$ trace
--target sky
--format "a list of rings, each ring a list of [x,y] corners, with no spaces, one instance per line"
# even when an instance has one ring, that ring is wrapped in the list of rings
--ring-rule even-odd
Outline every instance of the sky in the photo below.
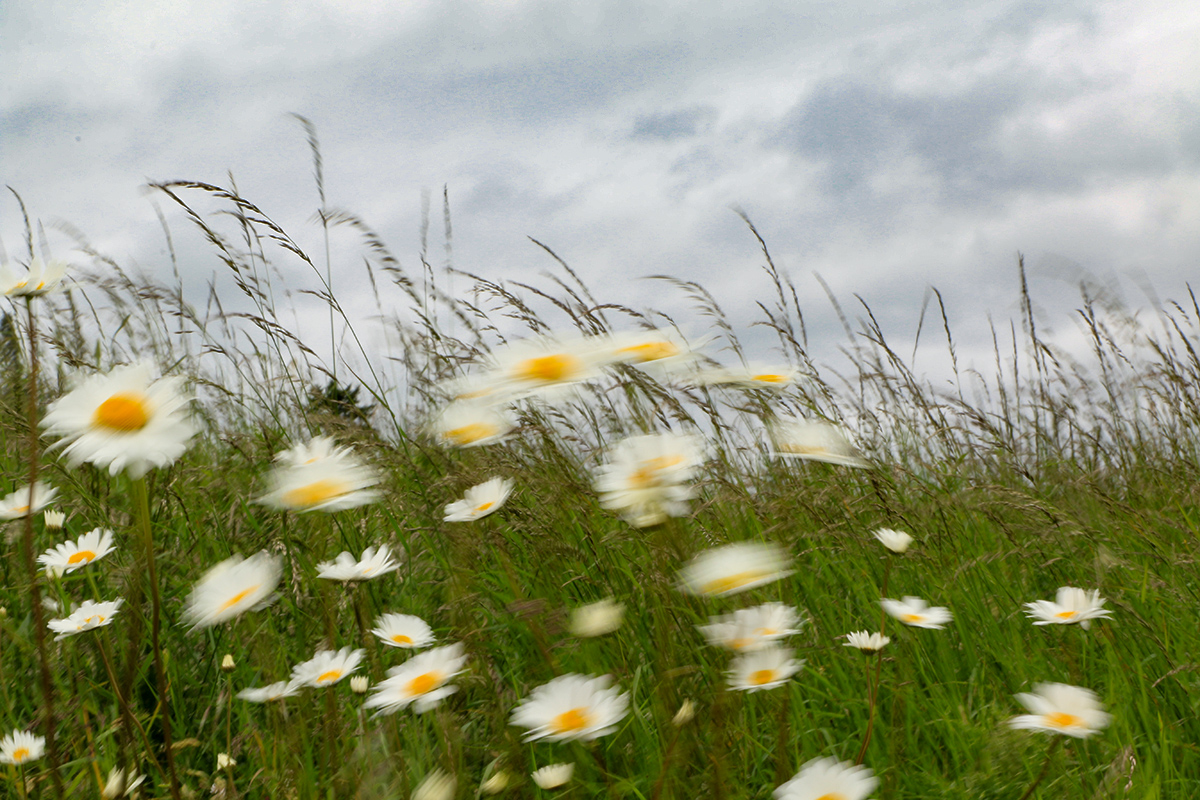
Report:
[[[327,205],[352,211],[376,229],[412,276],[419,277],[423,197],[432,197],[429,261],[487,277],[553,288],[543,273],[563,274],[531,236],[565,258],[601,300],[666,309],[692,335],[707,329],[681,293],[645,276],[664,273],[703,284],[747,338],[751,357],[771,361],[771,340],[751,325],[773,292],[757,243],[733,208],[744,209],[799,292],[814,360],[832,364],[848,343],[817,275],[837,297],[854,323],[866,301],[897,350],[908,352],[930,286],[941,291],[963,361],[991,361],[991,323],[1004,330],[1019,314],[1017,253],[1024,254],[1042,333],[1081,347],[1076,316],[1083,279],[1137,307],[1186,295],[1200,252],[1200,4],[1157,0],[991,2],[747,0],[743,3],[513,0],[98,2],[0,0],[0,178],[47,227],[56,256],[70,244],[51,224],[64,219],[122,266],[169,283],[172,271],[155,203],[169,222],[186,287],[201,302],[205,285],[225,269],[176,207],[146,184],[186,179],[236,186],[313,255],[323,253],[310,151],[296,113],[312,121],[321,142]],[[335,230],[331,249],[335,292],[357,318],[375,313],[360,268],[363,249],[350,231]],[[15,199],[0,198],[0,234],[11,256],[22,256],[22,225]],[[319,285],[309,268],[279,252],[278,267],[294,292]],[[945,371],[945,346],[926,335],[915,368],[935,374]],[[452,255],[443,250],[440,203],[446,191],[453,223]],[[438,277],[444,287],[463,293],[467,279]],[[320,327],[304,333],[321,353]]]

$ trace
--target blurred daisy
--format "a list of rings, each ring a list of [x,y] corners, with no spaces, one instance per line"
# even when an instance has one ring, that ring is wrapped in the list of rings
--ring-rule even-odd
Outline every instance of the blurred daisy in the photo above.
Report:
[[[906,595],[902,600],[884,599],[880,601],[884,610],[891,616],[910,626],[931,629],[941,629],[952,620],[952,614],[948,609],[941,607],[928,607],[923,599]]]
[[[1026,604],[1028,618],[1035,619],[1034,625],[1067,624],[1079,624],[1085,630],[1090,628],[1090,620],[1110,617],[1111,612],[1103,607],[1105,602],[1097,590],[1088,591],[1073,587],[1062,587],[1057,590],[1055,602],[1040,600]]]
[[[545,790],[555,789],[564,785],[571,780],[574,770],[574,763],[558,763],[544,766],[531,773],[531,778],[538,787]]]
[[[119,598],[113,601],[96,602],[91,600],[86,600],[71,614],[67,618],[50,620],[46,624],[51,630],[57,633],[56,640],[60,640],[69,636],[110,624],[124,600]]]
[[[375,501],[380,495],[371,488],[380,482],[378,474],[363,463],[348,447],[336,447],[330,437],[317,437],[308,442],[278,453],[275,457],[276,465],[268,476],[269,491],[256,501],[276,509],[306,512],[318,510],[332,512],[358,507]]]
[[[33,484],[32,503],[30,488],[27,484],[0,500],[0,520],[12,520],[38,513],[54,499],[57,494],[57,489],[51,487],[43,482],[39,481]]]
[[[628,712],[629,695],[612,686],[610,676],[586,676],[568,673],[536,688],[511,714],[510,724],[529,729],[524,741],[547,739],[553,741],[592,740],[615,731],[618,723]]]
[[[897,554],[904,554],[914,539],[905,532],[884,528],[874,532],[875,538],[886,548],[890,551]]]
[[[730,614],[710,618],[709,624],[697,626],[709,643],[735,651],[748,652],[761,649],[788,636],[798,633],[801,623],[796,608],[777,602],[770,602],[758,606],[739,609]]]
[[[43,756],[45,747],[45,738],[19,729],[14,731],[0,739],[0,763],[16,765],[22,765],[31,761],[39,759]]]
[[[235,555],[210,569],[193,588],[184,617],[194,628],[209,627],[232,618],[269,601],[281,577],[280,558],[261,551],[247,559]]]
[[[681,335],[673,329],[663,328],[654,330],[618,333],[612,336],[604,345],[603,358],[607,363],[627,364],[656,375],[665,375],[674,370],[685,367],[696,359],[695,347],[689,346]]]
[[[428,624],[417,616],[395,613],[389,613],[380,616],[376,621],[376,628],[371,632],[389,646],[407,649],[421,648],[433,642],[435,637]]]
[[[1106,727],[1110,720],[1110,715],[1105,712],[1095,693],[1085,688],[1059,683],[1045,683],[1036,685],[1033,693],[1020,693],[1014,696],[1031,714],[1016,716],[1009,720],[1010,727],[1057,733],[1077,738],[1086,738]]]
[[[510,777],[508,773],[502,770],[497,770],[487,777],[480,786],[480,790],[483,794],[492,795],[498,794],[503,791],[508,787],[510,781]]]
[[[58,435],[65,454],[72,465],[88,462],[108,469],[113,476],[124,469],[133,478],[141,478],[150,468],[168,466],[181,456],[195,432],[187,410],[190,398],[182,392],[183,379],[176,377],[152,380],[150,365],[143,362],[87,377],[73,390],[50,405],[42,424],[48,435]]]
[[[122,768],[114,767],[109,772],[104,786],[101,792],[102,800],[109,800],[123,796],[131,796],[134,792],[145,780],[145,776],[132,772],[127,775]]]
[[[503,505],[511,493],[514,485],[511,479],[493,478],[483,483],[469,488],[462,499],[445,506],[445,522],[464,522],[475,521],[496,511]]]
[[[832,758],[821,758],[808,761],[793,778],[776,789],[774,793],[775,800],[865,800],[879,784],[869,768],[847,762],[839,762]]]
[[[332,686],[351,674],[359,667],[366,650],[345,647],[337,651],[320,650],[312,658],[293,667],[291,681],[301,686],[320,688]]]
[[[609,597],[602,600],[575,609],[571,612],[568,627],[572,635],[582,638],[593,638],[613,632],[621,626],[625,609],[624,605],[616,602],[613,598]]]
[[[39,296],[58,289],[68,267],[65,262],[54,260],[46,262],[35,256],[28,268],[19,273],[14,268],[12,263],[0,263],[0,294],[11,297],[22,296]]]
[[[598,468],[594,485],[603,508],[617,511],[625,520],[636,527],[644,527],[665,522],[668,517],[685,515],[688,510],[686,502],[693,494],[693,488],[684,484],[692,478],[704,460],[703,449],[698,438],[692,435],[668,433],[633,437],[623,440],[610,453],[610,461]]]
[[[793,659],[791,652],[774,645],[754,651],[741,654],[733,662],[728,673],[728,684],[731,689],[752,692],[771,689],[781,686],[801,669],[805,661]]]
[[[453,800],[457,784],[457,779],[439,769],[428,774],[412,793],[411,800]]]
[[[890,643],[891,638],[878,633],[871,633],[867,631],[851,632],[846,635],[847,640],[844,646],[857,648],[867,654],[872,654],[877,652]]]
[[[447,683],[454,677],[464,671],[467,657],[460,642],[422,652],[401,665],[388,670],[389,677],[376,685],[374,694],[364,704],[364,708],[379,708],[379,714],[391,714],[412,704],[416,713],[423,713],[437,706],[441,700],[457,692],[457,687]]]
[[[481,402],[461,400],[450,403],[428,426],[429,433],[440,445],[461,448],[489,445],[504,440],[517,425],[509,414],[495,406]]]
[[[704,371],[697,376],[697,383],[701,385],[725,385],[748,389],[768,389],[777,390],[786,388],[794,382],[798,371],[791,366],[768,365],[753,363],[747,366],[738,368],[722,368]]]
[[[363,581],[375,578],[399,569],[400,564],[392,559],[389,545],[383,545],[378,548],[369,547],[364,550],[361,560],[356,560],[350,552],[343,552],[337,556],[336,561],[319,563],[317,577],[331,580],[348,581]]]
[[[679,573],[680,588],[688,593],[711,596],[722,596],[738,593],[773,582],[791,574],[788,560],[779,545],[753,542],[743,542],[721,546],[704,551],[690,561]]]
[[[294,681],[280,681],[261,687],[246,688],[238,692],[237,697],[249,702],[264,703],[284,699],[299,694],[301,686]]]
[[[513,342],[491,354],[494,369],[488,373],[488,380],[496,382],[515,397],[544,394],[600,377],[600,367],[603,362],[603,350],[597,342],[581,338],[536,337]]]
[[[72,572],[112,552],[113,530],[96,528],[80,536],[78,540],[62,543],[47,551],[38,558],[38,562],[46,567],[57,571]]]
[[[350,677],[350,687],[352,692],[356,694],[365,694],[370,686],[370,682],[368,676],[358,675]]]
[[[779,420],[772,424],[770,431],[774,449],[772,454],[779,457],[818,461],[849,467],[863,468],[871,466],[839,427],[826,421],[790,420]]]

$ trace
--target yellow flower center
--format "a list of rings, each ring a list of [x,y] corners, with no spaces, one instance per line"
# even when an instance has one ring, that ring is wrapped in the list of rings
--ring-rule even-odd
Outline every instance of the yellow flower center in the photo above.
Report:
[[[442,436],[456,446],[466,446],[496,435],[498,431],[495,426],[478,422],[445,431]]]
[[[775,680],[776,674],[774,670],[770,669],[762,669],[751,673],[748,679],[750,684],[757,686],[762,686]]]
[[[1076,616],[1078,612],[1074,610],[1066,610],[1055,613],[1055,617],[1061,619],[1070,619]]]
[[[326,685],[334,682],[341,678],[343,670],[335,668],[327,671],[318,676],[315,682],[318,685]]]
[[[256,585],[239,592],[221,604],[218,611],[225,611],[231,609],[242,601],[253,592],[259,588],[259,585]]]
[[[901,620],[909,624],[915,624],[925,620],[925,616],[921,614],[909,613],[901,616]]]
[[[413,639],[407,635],[401,634],[396,634],[391,637],[391,641],[392,641],[398,644],[413,644]]]
[[[93,615],[85,618],[84,623],[86,625],[98,625],[102,624],[105,620],[105,616],[97,614],[99,615]]]
[[[685,461],[682,455],[671,455],[645,459],[639,463],[639,468],[633,472],[630,478],[630,483],[637,488],[645,488],[658,485],[662,482],[661,472]]]
[[[755,641],[751,638],[736,638],[729,641],[729,648],[735,650],[741,650],[751,645]]]
[[[96,558],[95,552],[87,550],[82,550],[72,554],[67,560],[67,564],[72,565],[81,563],[89,563]]]
[[[439,673],[435,672],[428,672],[420,675],[414,678],[408,683],[407,689],[411,697],[425,694],[437,687],[441,681],[441,677]]]
[[[586,707],[577,707],[566,711],[556,716],[549,724],[550,729],[558,734],[580,731],[592,724],[591,715]]]
[[[724,594],[744,587],[768,577],[770,573],[760,570],[749,570],[731,575],[715,578],[705,583],[700,587],[702,592],[706,594]]]
[[[474,510],[476,514],[486,511],[491,508],[495,504],[491,500],[478,505]]]
[[[570,354],[552,354],[523,360],[517,367],[515,373],[517,377],[524,380],[551,383],[566,380],[578,372],[580,368],[580,360]]]
[[[846,800],[845,796],[840,793],[835,792],[826,794],[814,799],[817,800]]]
[[[284,503],[292,508],[303,509],[312,507],[349,492],[350,487],[343,481],[331,479],[322,479],[286,492],[282,498]]]
[[[788,382],[788,376],[781,374],[764,373],[751,376],[754,381],[762,383],[780,384]]]
[[[29,758],[31,751],[25,747],[18,747],[13,751],[11,756],[13,763],[20,764]]]
[[[150,413],[143,398],[139,394],[119,393],[111,396],[101,403],[94,412],[93,421],[95,426],[121,432],[130,432],[142,429],[149,422]]]
[[[767,627],[758,628],[755,632],[758,636],[765,637],[777,635],[777,631],[775,629]]]
[[[1055,728],[1066,728],[1081,725],[1083,720],[1079,717],[1065,712],[1053,712],[1045,715],[1044,720],[1047,726]]]
[[[626,347],[618,349],[617,354],[628,355],[634,362],[643,363],[671,357],[678,355],[680,351],[678,347],[669,341],[655,341]]]

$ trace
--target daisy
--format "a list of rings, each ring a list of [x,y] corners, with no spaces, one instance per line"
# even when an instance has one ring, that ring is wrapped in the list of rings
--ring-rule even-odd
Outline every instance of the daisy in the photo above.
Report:
[[[46,623],[50,629],[58,634],[55,638],[59,640],[78,633],[105,626],[111,623],[113,617],[118,611],[123,602],[122,597],[112,601],[97,602],[90,600],[86,600],[71,614],[67,618],[50,620]]]
[[[319,563],[317,577],[333,580],[346,581],[365,581],[399,569],[399,563],[393,560],[389,545],[383,545],[377,549],[371,546],[364,550],[361,560],[356,561],[351,552],[343,552],[337,556],[336,561]]]
[[[487,445],[503,441],[517,425],[509,414],[492,405],[481,402],[460,400],[450,403],[427,427],[429,433],[440,445],[461,448]]]
[[[413,657],[403,664],[388,670],[389,677],[376,685],[374,695],[364,703],[364,708],[380,708],[379,714],[391,714],[412,704],[416,713],[423,713],[437,706],[441,700],[457,692],[457,686],[447,685],[451,679],[462,672],[467,658],[461,642],[428,650]]]
[[[644,331],[617,333],[604,344],[602,359],[607,363],[626,364],[656,375],[666,375],[693,362],[696,357],[695,347],[688,345],[680,334],[673,329],[664,328]]]
[[[611,596],[600,601],[577,608],[571,612],[568,627],[572,635],[582,638],[593,638],[613,632],[621,626],[625,609],[624,605],[615,601]]]
[[[0,763],[19,765],[41,758],[44,754],[45,744],[44,737],[20,730],[14,730],[11,734],[4,736],[0,741]]]
[[[890,551],[897,554],[904,554],[914,539],[905,532],[884,528],[874,532],[875,538],[886,548]]]
[[[730,614],[710,618],[709,624],[697,626],[709,643],[732,650],[747,652],[761,649],[781,639],[799,632],[800,620],[795,608],[776,602],[771,602],[754,607],[739,609]]]
[[[529,729],[524,741],[547,739],[553,741],[592,740],[615,731],[618,723],[628,712],[629,695],[612,686],[610,676],[586,676],[568,673],[536,688],[511,714],[510,724]]]
[[[372,632],[388,646],[409,649],[421,648],[433,642],[435,637],[428,624],[417,616],[395,613],[380,615]]]
[[[929,607],[923,599],[906,595],[901,601],[890,599],[884,599],[880,601],[883,608],[889,615],[910,626],[931,629],[941,629],[952,620],[952,614],[948,609],[941,607]]]
[[[503,791],[508,787],[510,780],[509,774],[502,770],[497,770],[487,777],[480,786],[480,790],[483,794],[492,795],[496,795]]]
[[[261,551],[247,559],[235,555],[210,569],[193,588],[184,615],[194,628],[208,627],[232,618],[269,601],[281,577],[280,557]]]
[[[457,784],[457,779],[439,769],[435,770],[427,775],[412,793],[411,800],[453,800]]]
[[[774,645],[751,652],[743,653],[736,658],[730,667],[728,684],[731,689],[752,692],[771,689],[781,686],[801,669],[805,661],[792,658],[791,652]]]
[[[1106,727],[1110,720],[1110,715],[1105,712],[1095,693],[1085,688],[1059,683],[1037,684],[1033,693],[1020,693],[1014,696],[1031,714],[1016,716],[1009,720],[1010,727],[1062,734],[1076,738],[1086,738]]]
[[[611,451],[610,461],[598,469],[594,485],[603,508],[617,511],[628,522],[636,527],[644,527],[665,522],[668,517],[685,515],[688,509],[686,502],[693,494],[692,488],[685,485],[694,475],[704,460],[703,450],[698,438],[692,435],[667,433],[632,437],[624,440]]]
[[[48,510],[44,514],[44,523],[47,530],[56,530],[60,529],[64,526],[66,519],[65,512]]]
[[[312,658],[295,666],[292,671],[292,682],[302,686],[321,688],[333,685],[352,674],[358,667],[365,653],[363,649],[352,650],[349,646],[338,651],[320,650]]]
[[[798,371],[791,366],[768,365],[754,363],[738,369],[721,368],[700,373],[697,377],[697,382],[701,385],[727,385],[739,388],[779,390],[786,388],[794,382]]]
[[[768,543],[743,542],[721,546],[704,551],[690,561],[681,571],[679,576],[681,589],[689,593],[710,596],[723,596],[738,593],[770,583],[792,574],[792,570],[788,569],[789,562],[780,546]]]
[[[43,482],[39,481],[33,484],[32,499],[29,485],[22,487],[0,500],[0,520],[12,520],[25,517],[26,515],[38,513],[54,499],[57,494],[57,489],[51,487]]]
[[[72,572],[105,556],[114,550],[112,544],[113,530],[97,528],[80,536],[78,540],[60,544],[42,554],[38,559],[39,563],[52,570],[67,572]]]
[[[183,378],[175,377],[152,380],[150,365],[143,362],[87,377],[73,390],[51,404],[41,424],[49,435],[60,435],[66,457],[72,465],[88,462],[108,469],[112,476],[125,469],[132,478],[141,478],[150,468],[169,466],[183,453],[195,431],[186,409],[191,399],[181,391]]]
[[[330,437],[318,437],[275,455],[276,465],[268,476],[269,491],[256,501],[276,509],[303,512],[319,510],[332,512],[361,506],[375,501],[380,494],[370,488],[381,482],[378,474],[364,463],[348,448],[335,446]]]
[[[772,454],[779,457],[818,461],[849,467],[864,468],[870,465],[839,427],[827,422],[795,419],[777,421],[770,427],[774,448]]]
[[[531,778],[538,787],[545,790],[555,789],[564,785],[571,780],[574,770],[574,763],[558,763],[544,766],[531,773]]]
[[[0,294],[11,297],[22,296],[40,296],[59,288],[67,267],[65,262],[53,260],[48,263],[35,256],[23,276],[14,271],[12,263],[0,263]]]
[[[558,391],[578,383],[599,377],[604,351],[596,341],[579,338],[536,337],[513,342],[493,352],[491,357],[494,367],[487,375],[487,379],[501,385],[513,398]]]
[[[299,694],[301,686],[293,681],[280,681],[261,687],[246,688],[238,692],[237,697],[249,702],[264,703],[283,699]]]
[[[1033,624],[1041,626],[1052,624],[1079,624],[1085,630],[1090,629],[1090,620],[1110,617],[1111,612],[1104,608],[1105,599],[1099,596],[1098,590],[1087,591],[1073,587],[1062,587],[1057,590],[1055,602],[1040,600],[1026,604],[1027,616],[1037,620]]]
[[[778,800],[865,800],[878,785],[878,781],[869,768],[835,760],[831,758],[821,758],[808,761],[793,778],[776,789],[773,796]]]
[[[121,767],[112,767],[109,772],[104,786],[101,793],[101,797],[106,800],[123,796],[132,796],[134,792],[144,781],[145,777],[132,771],[127,775]]]
[[[878,633],[870,633],[867,631],[860,631],[850,633],[846,635],[847,641],[844,646],[856,648],[869,655],[877,652],[890,643],[891,638]]]
[[[514,483],[511,479],[493,478],[483,483],[469,488],[462,499],[446,506],[444,522],[468,522],[477,520],[498,510],[505,502],[512,491]]]

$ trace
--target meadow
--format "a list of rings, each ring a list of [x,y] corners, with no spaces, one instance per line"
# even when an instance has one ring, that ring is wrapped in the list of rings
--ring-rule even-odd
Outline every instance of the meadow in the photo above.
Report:
[[[863,303],[843,318],[845,370],[814,361],[797,292],[748,221],[774,294],[758,304],[771,349],[751,353],[703,285],[662,277],[694,310],[688,321],[598,299],[551,250],[545,286],[520,286],[457,271],[453,296],[425,249],[406,266],[357,215],[322,208],[320,226],[361,242],[354,270],[311,255],[234,187],[178,182],[154,187],[173,218],[201,233],[249,308],[226,311],[216,290],[196,303],[176,284],[149,282],[89,247],[80,235],[61,283],[19,285],[28,268],[48,269],[37,225],[26,221],[24,252],[14,251],[0,338],[0,489],[6,500],[0,649],[5,797],[118,797],[113,769],[145,778],[130,796],[190,798],[715,797],[797,800],[876,798],[1192,798],[1199,790],[1196,438],[1200,423],[1200,308],[1192,295],[1136,315],[1082,286],[1078,318],[1091,352],[1073,356],[1041,337],[1020,263],[1012,280],[1024,314],[996,329],[993,371],[960,368],[951,324],[936,292],[916,323],[922,337],[943,341],[955,379],[935,383],[912,371]],[[328,322],[320,342],[304,342],[278,268],[282,263],[308,265]],[[1096,708],[1040,711],[1017,699],[1042,684],[1066,684],[1095,692]],[[34,560],[97,529],[112,531],[111,552],[59,566]],[[1084,589],[1092,604],[1044,625],[1028,604],[1054,599],[1061,586]],[[366,320],[343,309],[337,287],[369,283],[379,314]],[[880,599],[911,596],[950,612],[939,628],[936,614],[884,611]],[[54,630],[86,600],[123,603]],[[858,631],[889,637],[877,650],[849,646]],[[787,783],[817,758],[832,774]],[[29,485],[41,481],[57,495],[29,507]],[[737,625],[771,611],[781,623]]]

